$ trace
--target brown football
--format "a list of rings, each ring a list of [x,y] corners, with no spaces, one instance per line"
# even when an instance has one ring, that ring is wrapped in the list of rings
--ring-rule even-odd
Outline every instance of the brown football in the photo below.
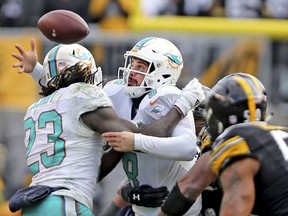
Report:
[[[85,20],[77,14],[71,11],[67,10],[53,10],[43,15],[38,21],[38,27],[45,37],[50,40],[62,44],[69,44],[76,43],[85,38],[89,33],[89,27]]]

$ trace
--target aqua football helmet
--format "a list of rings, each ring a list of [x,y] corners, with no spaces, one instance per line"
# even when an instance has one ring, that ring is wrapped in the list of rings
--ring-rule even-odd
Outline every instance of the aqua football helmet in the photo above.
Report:
[[[63,69],[73,66],[80,62],[85,67],[91,67],[91,76],[93,76],[91,83],[97,85],[101,87],[102,81],[102,71],[100,67],[97,68],[96,63],[90,51],[86,49],[86,48],[79,44],[73,44],[65,45],[61,44],[54,47],[48,52],[44,59],[43,66],[45,73],[45,77],[40,80],[40,81],[43,86],[47,86],[47,83],[53,78],[59,75]]]
[[[234,73],[224,77],[211,89],[211,93],[209,94],[205,108],[206,122],[208,125],[208,131],[210,135],[212,140],[213,140],[220,134],[228,127],[235,124],[239,123],[259,121],[264,121],[266,117],[267,101],[267,94],[265,88],[261,82],[255,77],[251,75],[244,73]]]
[[[120,67],[118,71],[118,78],[123,79],[126,93],[132,98],[137,98],[150,91],[163,85],[176,85],[177,80],[180,76],[183,66],[183,61],[181,53],[175,45],[169,41],[165,39],[156,37],[148,37],[138,42],[131,50],[126,52],[124,56],[125,60],[125,64],[124,67]],[[142,72],[131,69],[131,63],[133,58],[137,58],[146,61],[149,65],[147,73]],[[129,78],[131,72],[142,74],[145,78],[139,86],[128,86]]]

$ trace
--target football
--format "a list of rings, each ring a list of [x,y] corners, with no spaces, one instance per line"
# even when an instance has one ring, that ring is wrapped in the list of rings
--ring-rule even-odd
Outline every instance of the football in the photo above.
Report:
[[[38,27],[43,34],[48,39],[57,43],[64,44],[69,44],[76,43],[85,38],[89,33],[89,27],[85,20],[77,14],[71,11],[67,10],[53,10],[43,15],[38,21]]]

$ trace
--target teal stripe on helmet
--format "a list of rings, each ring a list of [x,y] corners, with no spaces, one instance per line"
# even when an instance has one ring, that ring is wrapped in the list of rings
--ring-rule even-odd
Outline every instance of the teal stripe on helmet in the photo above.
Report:
[[[135,45],[133,49],[140,50],[141,50],[141,49],[147,42],[148,41],[155,38],[156,37],[149,37],[145,38],[140,41]]]
[[[61,46],[62,45],[59,45],[55,47],[50,51],[50,53],[48,62],[49,66],[49,70],[51,78],[56,76],[57,74],[57,58],[56,60],[57,53]]]

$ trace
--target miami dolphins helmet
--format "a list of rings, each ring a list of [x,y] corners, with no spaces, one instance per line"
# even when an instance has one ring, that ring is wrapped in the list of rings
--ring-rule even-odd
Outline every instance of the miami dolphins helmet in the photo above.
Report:
[[[120,67],[118,71],[118,78],[123,79],[126,93],[132,98],[137,98],[150,91],[163,85],[176,85],[177,80],[180,76],[183,66],[183,61],[182,56],[180,52],[176,46],[171,42],[163,38],[153,37],[149,37],[143,39],[136,44],[131,50],[126,52],[124,56],[125,60],[125,64],[124,67]],[[143,72],[131,69],[131,63],[133,58],[137,58],[146,61],[148,64],[148,72]],[[129,86],[128,82],[131,72],[142,74],[144,76],[144,80],[142,82],[139,86]]]
[[[47,54],[44,59],[43,68],[45,72],[45,76],[40,81],[43,86],[47,86],[47,84],[51,79],[60,74],[63,69],[73,66],[80,62],[85,67],[91,67],[91,75],[95,77],[92,79],[91,84],[97,85],[102,83],[102,71],[100,67],[96,68],[96,63],[91,53],[86,48],[79,44],[71,44],[67,45],[61,44],[52,48]]]

